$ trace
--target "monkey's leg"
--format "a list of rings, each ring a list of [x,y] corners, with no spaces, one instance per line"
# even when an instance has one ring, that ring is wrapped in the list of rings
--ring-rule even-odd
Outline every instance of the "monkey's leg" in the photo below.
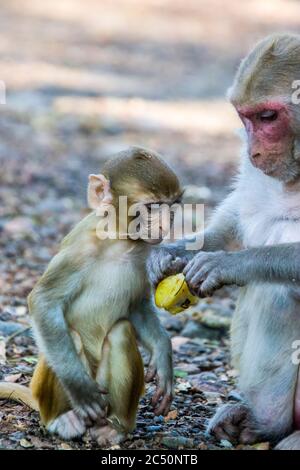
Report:
[[[225,439],[235,443],[238,442],[246,444],[254,443],[258,439],[259,435],[257,431],[255,421],[249,408],[245,404],[228,405],[223,406],[218,409],[215,415],[210,421],[207,432],[215,436],[219,440]]]
[[[142,359],[137,346],[136,336],[133,328],[130,322],[126,320],[121,320],[115,324],[106,337],[104,341],[101,360],[97,376],[97,380],[101,387],[108,392],[107,396],[108,404],[108,417],[109,425],[93,427],[92,434],[97,440],[100,446],[106,446],[119,443],[126,438],[126,434],[134,429],[139,399],[144,390],[144,369]]]
[[[86,427],[83,419],[72,409],[66,394],[53,371],[46,362],[44,357],[41,356],[35,369],[30,386],[33,396],[37,401],[42,422],[50,433],[55,433],[65,439],[71,439],[79,436],[85,433]],[[73,331],[72,335],[76,348],[82,360],[87,363],[82,351],[82,344],[79,335]]]

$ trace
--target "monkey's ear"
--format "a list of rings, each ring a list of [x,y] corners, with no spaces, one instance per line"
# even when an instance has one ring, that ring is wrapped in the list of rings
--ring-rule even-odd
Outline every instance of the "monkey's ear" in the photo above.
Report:
[[[96,209],[103,203],[108,203],[106,204],[112,203],[113,199],[110,187],[109,181],[104,175],[100,174],[99,175],[91,174],[89,177],[88,191],[87,195],[89,208]]]

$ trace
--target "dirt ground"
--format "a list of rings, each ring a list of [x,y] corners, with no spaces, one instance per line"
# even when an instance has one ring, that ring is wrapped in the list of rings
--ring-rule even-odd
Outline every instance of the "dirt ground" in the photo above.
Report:
[[[174,0],[9,0],[1,2],[0,25],[0,79],[6,88],[6,104],[0,104],[0,250],[0,379],[28,385],[37,356],[37,349],[30,334],[26,297],[58,248],[60,240],[87,211],[85,194],[88,173],[97,171],[108,156],[130,145],[137,144],[153,148],[162,153],[179,174],[184,184],[189,185],[192,200],[205,202],[209,212],[228,190],[239,156],[238,120],[224,96],[241,58],[256,40],[273,31],[300,29],[300,5],[298,1],[282,0],[230,0],[226,1]],[[219,404],[240,399],[235,385],[236,373],[230,365],[228,332],[236,294],[234,290],[222,290],[214,298],[201,301],[194,310],[175,317],[161,313],[161,319],[173,340],[175,377],[175,397],[171,412],[166,418],[154,417],[149,401],[154,384],[149,385],[140,406],[136,431],[120,448],[224,448],[235,448],[228,441],[216,442],[205,435],[206,422]],[[38,414],[19,404],[3,400],[0,405],[0,449],[88,449],[96,447],[88,435],[77,441],[65,442],[48,434],[39,424]],[[269,443],[260,443],[252,448],[269,449]]]

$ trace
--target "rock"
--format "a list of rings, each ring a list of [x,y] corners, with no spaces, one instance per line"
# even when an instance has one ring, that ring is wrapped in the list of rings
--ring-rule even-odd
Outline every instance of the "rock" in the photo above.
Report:
[[[161,430],[162,428],[162,426],[160,425],[152,425],[150,426],[146,426],[146,430],[149,432],[157,432]]]
[[[218,340],[223,336],[220,332],[220,331],[210,328],[207,327],[196,321],[188,321],[181,333],[183,337],[192,338],[205,338],[211,340]]]
[[[188,342],[188,338],[187,337],[179,336],[174,336],[171,340],[172,344],[172,348],[174,351],[178,351],[181,347],[183,345]]]
[[[206,399],[208,404],[215,404],[219,405],[222,404],[222,401],[220,393],[216,392],[203,391],[203,393]]]
[[[168,330],[172,330],[178,333],[182,330],[183,326],[183,324],[182,320],[175,316],[168,315],[168,317],[163,320],[163,324],[166,329]]]
[[[228,394],[228,398],[229,400],[242,401],[242,397],[240,393],[238,392],[239,391],[233,390]]]
[[[220,441],[220,445],[225,448],[229,448],[228,449],[233,447],[232,443],[229,441],[225,439],[223,439]]]
[[[222,316],[224,315],[217,314],[212,311],[208,311],[204,312],[201,319],[201,323],[206,326],[213,329],[222,329],[226,330],[230,328],[231,323],[231,319],[227,316]]]
[[[8,233],[15,236],[19,237],[20,236],[33,235],[31,234],[35,231],[34,230],[33,224],[30,218],[19,216],[21,217],[16,217],[8,221],[4,224],[4,230]]]
[[[202,374],[200,373],[201,374],[194,375],[190,377],[190,381],[192,385],[193,390],[198,391],[204,393],[206,392],[211,393],[225,394],[226,390],[226,387],[216,379],[217,380],[208,379],[204,379]],[[206,372],[203,374],[207,374]]]
[[[24,448],[32,448],[33,446],[33,444],[26,439],[24,439],[24,438],[20,440],[20,446]]]
[[[203,381],[207,381],[210,382],[210,381],[214,382],[219,379],[218,378],[213,372],[208,372],[202,372],[197,374],[197,380]]]
[[[9,336],[19,331],[21,331],[24,329],[24,325],[22,325],[19,323],[8,321],[1,321],[0,319],[0,336]]]
[[[155,424],[156,423],[163,423],[164,421],[164,417],[162,416],[155,416],[153,420]]]
[[[180,447],[189,448],[193,448],[194,446],[194,440],[183,436],[174,437],[168,436],[166,436],[162,438],[161,443],[167,447],[173,449],[177,449]]]
[[[200,373],[199,372],[199,367],[197,367],[197,365],[186,363],[180,362],[179,364],[178,362],[175,371],[175,375],[176,373],[176,371],[182,371],[189,375],[196,374]],[[178,374],[177,376],[179,376]]]

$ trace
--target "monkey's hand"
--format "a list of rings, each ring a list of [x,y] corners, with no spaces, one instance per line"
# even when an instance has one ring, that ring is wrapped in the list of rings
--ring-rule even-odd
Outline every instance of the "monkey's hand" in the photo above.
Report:
[[[166,415],[169,411],[173,397],[173,378],[172,355],[172,350],[170,338],[165,337],[157,346],[156,350],[152,354],[146,377],[146,383],[156,378],[156,390],[152,398],[152,403],[155,415]]]
[[[72,384],[68,384],[67,391],[75,412],[79,415],[89,424],[96,422],[103,422],[106,417],[106,405],[104,396],[107,392],[100,389],[99,385],[89,377],[87,375],[84,380],[74,380]]]
[[[153,286],[156,286],[161,280],[167,276],[181,272],[188,262],[191,257],[191,254],[185,250],[183,246],[174,244],[170,245],[160,246],[162,247],[153,248],[147,261],[147,270],[150,281]]]
[[[239,252],[232,252],[219,251],[215,252],[199,252],[186,266],[183,271],[190,289],[192,293],[200,297],[212,296],[213,292],[225,285],[235,284],[241,286],[247,281],[243,279],[243,266],[241,266],[242,258],[239,260]]]

